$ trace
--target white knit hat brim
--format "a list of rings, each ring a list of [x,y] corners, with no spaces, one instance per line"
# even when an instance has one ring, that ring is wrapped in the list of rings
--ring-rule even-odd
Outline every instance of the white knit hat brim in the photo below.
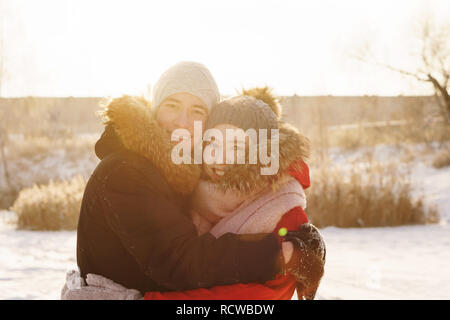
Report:
[[[184,92],[191,94],[201,99],[209,110],[216,104],[219,102],[220,96],[217,85],[209,70],[202,64],[190,61],[183,61],[174,65],[165,71],[160,77],[153,89],[152,96],[152,106],[156,108],[168,97],[173,94]]]

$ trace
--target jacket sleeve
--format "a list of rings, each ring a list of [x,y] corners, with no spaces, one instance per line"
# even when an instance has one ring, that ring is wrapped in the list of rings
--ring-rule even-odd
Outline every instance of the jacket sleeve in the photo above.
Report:
[[[109,226],[117,235],[128,252],[132,255],[143,272],[151,279],[169,290],[182,290],[238,283],[262,282],[275,278],[278,268],[280,247],[274,234],[238,235],[228,233],[217,239],[209,233],[198,237],[194,225],[187,214],[183,213],[179,205],[172,203],[160,189],[156,178],[144,173],[137,168],[123,163],[110,173],[104,185],[103,198],[106,213],[105,218]]]
[[[278,275],[276,279],[267,282],[263,284],[258,283],[236,284],[224,286],[217,286],[207,289],[203,288],[192,290],[168,292],[149,292],[145,293],[145,300],[288,300],[292,297],[296,283],[295,278],[291,275],[286,275],[282,276]],[[278,234],[278,230],[283,227],[289,230],[295,230],[303,224],[308,222],[307,216],[301,207],[295,207],[282,216],[273,232],[277,237],[281,243],[282,239]]]

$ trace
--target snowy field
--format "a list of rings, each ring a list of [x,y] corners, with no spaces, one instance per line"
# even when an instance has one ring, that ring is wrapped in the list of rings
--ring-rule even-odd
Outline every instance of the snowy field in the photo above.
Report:
[[[435,169],[431,167],[429,158],[425,158],[410,162],[411,178],[414,190],[419,195],[426,193],[425,201],[427,205],[436,205],[441,216],[441,223],[432,225],[353,229],[344,229],[329,227],[321,230],[327,245],[327,256],[326,273],[318,292],[318,299],[450,299],[450,168]],[[8,223],[15,214],[5,211],[0,213],[0,299],[59,299],[60,290],[63,284],[66,270],[76,267],[76,232],[48,232],[16,231],[14,225]],[[375,148],[375,158],[385,159],[396,156],[397,150],[389,147]],[[336,150],[330,153],[334,163],[343,162],[342,154]],[[359,153],[350,153],[345,156],[345,161]]]

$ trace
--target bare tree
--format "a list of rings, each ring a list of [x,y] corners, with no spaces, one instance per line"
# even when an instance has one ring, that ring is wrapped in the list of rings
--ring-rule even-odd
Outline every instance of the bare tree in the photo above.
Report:
[[[414,53],[417,58],[419,63],[417,69],[413,70],[406,70],[377,60],[374,55],[371,46],[368,42],[363,44],[356,53],[351,54],[352,57],[363,62],[373,64],[404,75],[414,78],[419,81],[431,84],[435,92],[441,116],[450,124],[450,98],[449,94],[450,66],[450,25],[439,26],[435,25],[430,17],[426,17],[419,25],[417,37],[420,43],[420,47],[419,51]]]

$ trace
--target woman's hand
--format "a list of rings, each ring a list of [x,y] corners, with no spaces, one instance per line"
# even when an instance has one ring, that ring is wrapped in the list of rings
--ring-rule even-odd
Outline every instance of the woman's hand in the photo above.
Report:
[[[287,264],[290,260],[292,257],[292,256],[294,249],[293,243],[288,241],[284,241],[281,245],[282,247],[282,252],[285,264]]]

